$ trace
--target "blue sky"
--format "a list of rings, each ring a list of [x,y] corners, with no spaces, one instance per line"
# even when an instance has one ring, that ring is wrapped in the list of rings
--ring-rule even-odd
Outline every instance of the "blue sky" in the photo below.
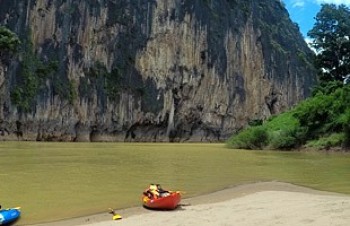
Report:
[[[348,6],[350,6],[350,0],[282,0],[285,4],[288,11],[293,22],[295,22],[299,25],[302,35],[303,33],[304,38],[308,38],[307,36],[307,32],[312,29],[313,26],[315,22],[314,18],[319,11],[322,3],[331,3],[339,5],[340,4],[344,4]]]

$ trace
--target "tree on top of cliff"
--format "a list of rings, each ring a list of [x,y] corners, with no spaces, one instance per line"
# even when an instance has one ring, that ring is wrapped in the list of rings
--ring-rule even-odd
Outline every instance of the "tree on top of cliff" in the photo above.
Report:
[[[0,27],[0,59],[2,59],[5,55],[14,53],[21,42],[20,41],[16,34],[11,31],[5,27],[1,26]]]
[[[311,45],[316,49],[317,53],[315,64],[316,68],[319,69],[320,81],[325,82],[335,80],[342,81],[350,77],[350,9],[344,5],[337,6],[333,4],[323,4],[320,11],[316,16],[316,22],[313,28],[308,32],[308,36],[314,39],[313,43]]]

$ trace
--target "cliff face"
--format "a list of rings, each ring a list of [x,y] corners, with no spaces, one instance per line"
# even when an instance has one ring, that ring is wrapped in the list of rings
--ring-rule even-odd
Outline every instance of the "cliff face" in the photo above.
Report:
[[[190,1],[182,0],[28,0],[24,1],[0,0],[0,25],[6,26],[21,38],[22,44],[18,54],[10,60],[2,60],[0,64],[0,140],[7,140],[119,141],[221,141],[254,119],[263,119],[287,109],[309,95],[311,86],[315,84],[315,74],[309,61],[312,54],[304,42],[297,28],[289,19],[287,12],[278,0],[194,0]]]

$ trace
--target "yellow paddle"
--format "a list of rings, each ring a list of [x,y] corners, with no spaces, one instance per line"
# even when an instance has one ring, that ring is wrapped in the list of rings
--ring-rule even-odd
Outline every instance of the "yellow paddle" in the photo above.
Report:
[[[113,215],[112,218],[112,220],[118,220],[122,219],[122,216],[116,213],[115,213],[114,209],[110,208],[108,209],[110,210],[109,213]]]

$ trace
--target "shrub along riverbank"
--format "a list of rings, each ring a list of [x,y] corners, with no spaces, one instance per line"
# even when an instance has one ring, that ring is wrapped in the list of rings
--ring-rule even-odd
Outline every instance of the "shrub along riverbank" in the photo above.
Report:
[[[231,148],[252,149],[281,149],[288,150],[307,147],[307,148],[320,149],[340,148],[348,151],[350,142],[350,86],[334,81],[326,85],[320,86],[314,90],[314,95],[310,98],[302,102],[289,111],[273,117],[265,121],[255,121],[254,125],[251,125],[231,137],[227,142],[227,146]]]

